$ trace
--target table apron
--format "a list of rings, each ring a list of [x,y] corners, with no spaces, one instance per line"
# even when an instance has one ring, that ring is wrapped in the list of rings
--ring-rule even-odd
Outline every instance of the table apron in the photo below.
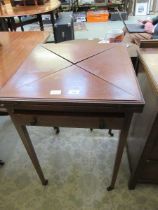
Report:
[[[110,128],[117,129],[122,129],[123,127],[124,121],[124,117],[119,115],[115,117],[116,116],[109,116],[109,114],[105,114],[101,116],[101,114],[97,115],[91,115],[89,114],[84,116],[80,115],[74,113],[69,115],[65,114],[61,115],[50,115],[30,114],[11,114],[11,116],[17,124],[21,125],[40,126],[51,126],[66,127],[85,128],[91,128],[110,129]]]

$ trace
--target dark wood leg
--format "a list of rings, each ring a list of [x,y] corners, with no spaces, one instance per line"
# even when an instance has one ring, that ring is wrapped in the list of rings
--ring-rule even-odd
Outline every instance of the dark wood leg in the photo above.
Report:
[[[0,30],[3,31],[9,31],[8,26],[8,24],[5,18],[0,18]]]
[[[54,13],[53,10],[50,14],[50,17],[52,25],[54,37],[54,39],[55,43],[57,39],[56,40],[55,31],[55,25],[54,27],[55,21],[54,17]]]
[[[21,31],[24,31],[23,22],[22,24],[21,16],[17,17],[19,18],[20,26],[21,27]]]
[[[13,121],[18,133],[19,133],[19,137],[20,136],[22,141],[29,156],[39,177],[43,185],[47,185],[48,184],[48,180],[46,180],[43,173],[40,165],[36,154],[30,138],[28,132],[26,128],[27,127],[23,125],[19,125],[14,121],[13,117],[12,119]]]
[[[14,18],[7,18],[8,20],[8,27],[10,30],[11,31],[16,31],[16,28]]]
[[[4,161],[0,160],[0,165],[3,166],[5,164]]]
[[[40,30],[43,31],[44,31],[44,28],[41,14],[39,14],[37,15],[40,26]]]
[[[125,117],[124,126],[122,130],[121,131],[118,144],[117,149],[116,155],[115,158],[114,166],[112,176],[111,183],[109,187],[106,189],[109,191],[113,189],[114,189],[115,184],[118,173],[118,172],[120,165],[124,149],[124,148],[126,144],[128,133],[129,129],[132,116],[132,114],[129,114],[129,115]]]
[[[52,22],[53,33],[54,31],[54,27],[55,21],[54,17],[54,13],[53,10],[50,14],[51,24]]]
[[[59,15],[58,13],[59,13],[58,9],[56,10],[55,11],[55,17],[56,19],[60,16]]]

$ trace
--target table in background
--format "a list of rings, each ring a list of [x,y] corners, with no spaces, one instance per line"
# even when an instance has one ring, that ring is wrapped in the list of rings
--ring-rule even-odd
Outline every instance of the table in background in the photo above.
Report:
[[[25,33],[17,32],[0,32],[0,81],[0,89],[10,78],[18,69],[23,62],[31,52],[34,47],[39,43],[43,43],[50,33],[46,32],[23,32]]]
[[[13,6],[9,3],[5,3],[7,4],[1,6],[0,9],[0,18],[12,18],[17,17],[28,16],[37,15],[39,20],[41,30],[43,30],[44,29],[41,15],[44,14],[50,14],[52,25],[54,30],[54,11],[60,7],[60,1],[56,0],[51,0],[42,5],[24,6],[19,6],[11,7]]]
[[[37,46],[30,55],[18,69],[9,81],[5,85],[1,84],[0,97],[1,106],[6,107],[26,149],[31,159],[43,185],[47,185],[47,181],[44,176],[27,130],[26,125],[35,126],[50,126],[73,127],[109,129],[113,128],[121,130],[115,160],[111,183],[107,190],[113,189],[115,184],[123,152],[125,145],[131,120],[134,112],[141,112],[143,107],[144,103],[130,59],[126,48],[119,44],[101,44],[96,40],[77,40],[56,44],[45,44]],[[2,67],[1,77],[5,80]],[[1,59],[5,61],[4,56]]]

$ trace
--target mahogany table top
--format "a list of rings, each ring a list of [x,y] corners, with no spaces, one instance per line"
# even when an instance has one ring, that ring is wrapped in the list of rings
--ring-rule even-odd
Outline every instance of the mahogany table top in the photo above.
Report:
[[[43,5],[24,6],[20,6],[12,7],[13,6],[9,3],[5,3],[7,4],[1,6],[0,9],[0,17],[8,17],[23,16],[41,14],[50,12],[58,8],[59,8],[60,4],[61,4],[60,1],[56,0],[49,0],[51,1],[47,2]]]
[[[44,41],[49,34],[48,32],[0,32],[0,81],[0,88],[5,85],[5,84],[12,76],[15,73],[26,58],[31,52],[34,47],[38,44]]]
[[[99,43],[95,40],[77,40],[73,41],[55,44],[45,44],[37,46],[19,68],[17,72],[10,79],[0,90],[0,96],[2,100],[4,99],[10,101],[10,100],[25,101],[42,101],[40,102],[67,101],[89,102],[98,103],[113,104],[142,105],[144,102],[142,96],[135,74],[133,67],[125,47],[119,44],[113,44]],[[5,77],[1,71],[1,78]]]

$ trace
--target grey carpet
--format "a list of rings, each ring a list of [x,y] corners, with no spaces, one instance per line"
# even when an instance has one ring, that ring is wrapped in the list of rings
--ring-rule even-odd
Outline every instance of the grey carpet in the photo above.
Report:
[[[115,189],[108,193],[106,189],[109,183],[113,165],[114,157],[117,145],[119,132],[115,131],[115,137],[109,137],[107,130],[100,130],[96,129],[92,132],[88,129],[81,129],[61,128],[60,134],[57,136],[52,128],[42,127],[30,127],[29,131],[39,159],[45,175],[49,180],[49,186],[42,186],[29,158],[9,118],[10,117],[0,117],[0,159],[4,159],[6,163],[0,170],[0,210],[141,210],[154,210],[158,209],[158,187],[153,185],[138,185],[134,191],[129,191],[127,186],[129,177],[129,172],[127,158],[125,152],[124,154]]]

